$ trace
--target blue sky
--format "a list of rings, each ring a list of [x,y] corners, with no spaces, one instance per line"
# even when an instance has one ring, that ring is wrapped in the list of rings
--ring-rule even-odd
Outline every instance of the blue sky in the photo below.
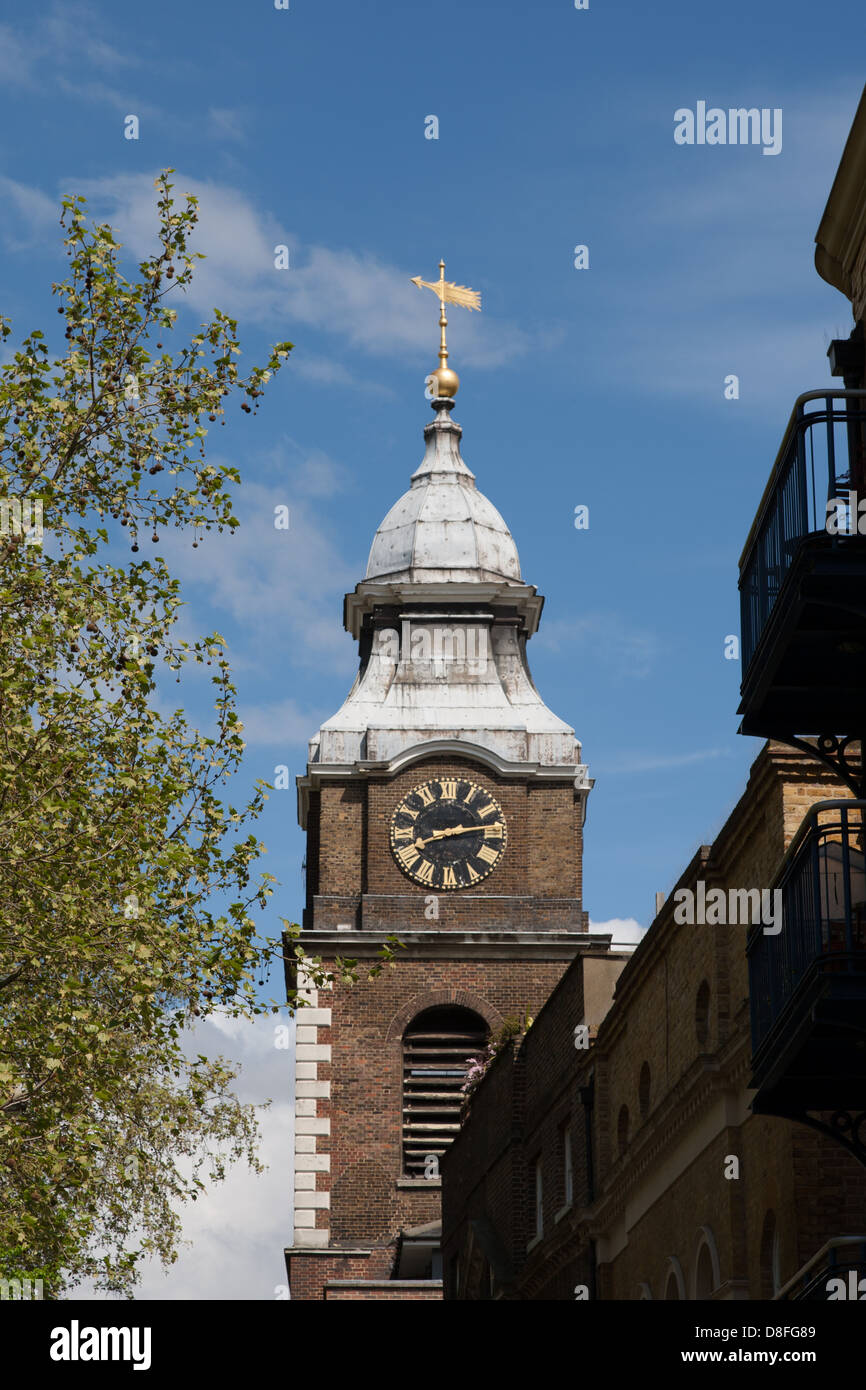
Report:
[[[177,190],[201,197],[199,248],[209,256],[180,314],[179,335],[217,305],[238,318],[249,364],[286,336],[297,348],[253,421],[234,409],[212,450],[242,469],[237,536],[161,546],[184,580],[189,631],[221,630],[229,640],[249,739],[245,775],[272,780],[276,764],[302,771],[308,737],[342,701],[356,670],[354,643],[341,629],[342,597],[363,575],[372,534],[421,459],[425,376],[435,364],[436,306],[408,277],[434,278],[441,255],[449,277],[482,291],[483,314],[452,313],[449,343],[462,384],[455,415],[464,428],[463,456],[514,532],[525,578],[547,596],[541,630],[528,649],[535,680],[550,708],[574,725],[596,785],[588,802],[584,899],[594,921],[650,921],[655,890],[669,890],[698,844],[711,840],[740,794],[759,741],[736,736],[740,664],[723,659],[725,635],[738,632],[737,561],[795,396],[829,381],[826,344],[851,328],[849,304],[816,276],[812,242],[861,91],[862,7],[853,0],[829,0],[819,14],[802,0],[733,0],[725,6],[597,0],[581,12],[568,0],[514,3],[292,0],[287,11],[256,3],[73,4],[29,8],[0,26],[0,79],[6,137],[0,157],[0,233],[4,248],[4,305],[19,338],[33,326],[52,330],[49,284],[62,275],[59,196],[82,191],[138,259],[151,246],[155,173],[172,165]],[[766,157],[759,146],[678,146],[673,139],[675,109],[707,105],[783,109],[782,153]],[[299,919],[303,844],[293,790],[273,793],[258,829],[269,849],[266,867],[282,881],[273,912]],[[190,686],[190,713],[207,719],[207,687]],[[292,513],[289,533],[273,529],[273,507],[284,502]],[[740,377],[740,400],[723,399],[726,373]],[[590,530],[574,530],[575,505],[590,506]],[[275,245],[290,247],[290,270],[274,269]],[[589,269],[573,268],[575,245],[589,246]],[[139,116],[140,139],[124,139],[126,115]],[[424,139],[426,116],[439,117],[439,140]]]

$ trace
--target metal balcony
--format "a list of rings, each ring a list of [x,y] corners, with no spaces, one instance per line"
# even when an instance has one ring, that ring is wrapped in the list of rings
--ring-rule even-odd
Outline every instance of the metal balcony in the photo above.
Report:
[[[791,844],[771,889],[781,891],[781,931],[769,935],[761,925],[752,926],[747,945],[751,1014],[753,1085],[758,1092],[752,1107],[757,1112],[795,1116],[806,1110],[830,1111],[862,1106],[866,1090],[866,870],[866,800],[821,801],[812,807]]]
[[[842,1280],[846,1290],[846,1297],[850,1298],[853,1291],[859,1300],[859,1283],[866,1275],[866,1236],[835,1237],[827,1242],[797,1274],[783,1286],[775,1296],[775,1301],[827,1301],[830,1295],[830,1280]],[[835,1289],[837,1300],[839,1295],[837,1282]]]
[[[829,390],[804,393],[796,402],[740,561],[742,670],[741,733],[771,737],[860,732],[866,720],[866,390]],[[860,521],[864,534],[857,532],[858,504],[863,501]]]

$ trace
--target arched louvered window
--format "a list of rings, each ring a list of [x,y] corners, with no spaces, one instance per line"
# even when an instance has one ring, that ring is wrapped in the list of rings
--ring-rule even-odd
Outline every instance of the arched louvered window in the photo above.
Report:
[[[408,1026],[403,1037],[403,1139],[404,1171],[407,1177],[420,1178],[438,1176],[438,1161],[459,1129],[463,1086],[470,1059],[485,1053],[489,1031],[483,1019],[473,1011],[462,1007],[438,1006],[422,1011]]]

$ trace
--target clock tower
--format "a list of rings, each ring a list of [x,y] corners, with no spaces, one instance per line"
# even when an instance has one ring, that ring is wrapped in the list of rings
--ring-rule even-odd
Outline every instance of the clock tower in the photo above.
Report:
[[[425,457],[374,536],[365,577],[344,600],[344,622],[359,646],[359,673],[341,708],[315,733],[298,787],[300,823],[307,833],[306,901],[300,945],[328,969],[338,957],[358,961],[358,983],[317,990],[300,973],[296,983],[307,1004],[297,1012],[294,1239],[286,1255],[292,1299],[441,1298],[439,1161],[457,1130],[467,1065],[512,1018],[524,1021],[539,1010],[576,954],[605,950],[605,938],[590,938],[582,898],[582,837],[590,782],[573,729],[546,707],[531,678],[526,647],[538,627],[543,601],[534,586],[523,583],[515,540],[460,455],[461,427],[451,418],[458,377],[446,366],[444,328],[439,371],[432,376],[434,419],[424,428]],[[368,980],[384,942],[397,937],[396,963]]]

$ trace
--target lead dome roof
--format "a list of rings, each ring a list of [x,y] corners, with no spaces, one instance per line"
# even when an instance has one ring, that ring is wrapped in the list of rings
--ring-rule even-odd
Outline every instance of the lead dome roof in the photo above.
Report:
[[[460,456],[461,427],[448,417],[453,401],[437,400],[437,418],[425,427],[426,454],[411,480],[411,486],[391,508],[377,530],[371,547],[365,578],[369,580],[422,582],[506,580],[522,584],[519,557],[514,539],[498,510],[477,487],[474,476]]]

